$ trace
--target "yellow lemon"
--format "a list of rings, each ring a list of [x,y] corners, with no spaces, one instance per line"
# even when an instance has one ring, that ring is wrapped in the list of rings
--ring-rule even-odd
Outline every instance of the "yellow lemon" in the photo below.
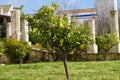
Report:
[[[80,45],[80,49],[84,49],[86,46],[87,45],[84,44]]]
[[[54,7],[51,7],[51,10],[54,10]]]
[[[60,46],[63,46],[64,39],[60,39]]]
[[[1,55],[2,55],[1,51],[0,54]]]
[[[33,32],[34,32],[38,31],[38,28],[33,28]]]
[[[35,47],[40,48],[40,44],[38,42],[37,44],[36,42]]]
[[[63,28],[63,24],[61,22],[59,26],[61,28]]]

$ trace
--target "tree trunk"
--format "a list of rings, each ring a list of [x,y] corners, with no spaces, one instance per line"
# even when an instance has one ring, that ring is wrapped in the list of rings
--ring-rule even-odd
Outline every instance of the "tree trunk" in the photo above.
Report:
[[[22,68],[22,64],[23,58],[20,58],[20,70]]]
[[[53,53],[50,52],[51,57],[53,61],[55,60],[54,57]]]
[[[0,54],[0,62],[2,65],[2,56]]]
[[[67,64],[67,55],[66,52],[63,56],[64,62],[64,66],[66,74],[66,76],[67,80],[70,80],[70,77]]]
[[[107,53],[105,51],[104,58],[105,62],[107,60],[106,57]]]

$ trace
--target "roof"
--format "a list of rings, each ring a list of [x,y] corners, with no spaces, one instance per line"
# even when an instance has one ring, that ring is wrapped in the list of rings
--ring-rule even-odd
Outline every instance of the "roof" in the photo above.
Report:
[[[6,13],[10,10],[11,6],[12,5],[0,5],[0,9],[3,9],[3,13]]]
[[[59,12],[63,14],[70,13],[83,13],[92,12],[96,12],[96,8],[87,8],[89,9],[84,9],[72,10],[65,10]]]

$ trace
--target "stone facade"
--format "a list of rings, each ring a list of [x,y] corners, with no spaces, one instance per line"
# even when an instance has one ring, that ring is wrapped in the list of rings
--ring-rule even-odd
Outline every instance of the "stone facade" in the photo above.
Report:
[[[4,24],[5,22],[6,26],[5,25],[6,29],[6,37],[9,38],[15,39],[19,41],[19,40],[23,40],[24,41],[29,42],[28,29],[27,22],[25,20],[21,19],[20,12],[19,8],[14,8],[10,5],[1,5],[0,8],[0,17],[2,22],[2,19]]]

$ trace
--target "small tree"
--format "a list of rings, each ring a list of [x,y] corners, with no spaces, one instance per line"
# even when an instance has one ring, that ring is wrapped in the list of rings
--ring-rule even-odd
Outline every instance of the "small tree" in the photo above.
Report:
[[[26,57],[26,55],[30,53],[31,49],[27,42],[23,42],[11,39],[7,39],[4,41],[5,47],[5,51],[7,55],[11,58],[12,62],[18,62],[20,59],[20,67],[21,69],[22,59]]]
[[[29,45],[27,45],[29,44],[25,42],[21,42],[21,43],[17,49],[16,48],[16,53],[19,54],[20,64],[20,69],[22,66],[21,67],[23,60],[24,57],[25,59],[25,55],[26,56],[29,51],[30,53],[30,49],[31,49]]]
[[[116,35],[116,33],[107,33],[99,36],[97,36],[96,41],[97,44],[99,49],[99,53],[105,53],[106,54],[110,49],[118,43],[118,39]],[[105,59],[106,59],[106,55],[105,54]]]
[[[67,54],[77,47],[83,44],[87,44],[92,41],[91,40],[89,37],[91,35],[89,27],[85,26],[79,26],[81,25],[77,26],[76,23],[75,25],[76,21],[74,21],[71,23],[69,23],[68,17],[65,15],[57,16],[55,15],[55,11],[56,11],[58,7],[59,6],[53,3],[50,7],[46,6],[44,6],[36,12],[34,16],[28,16],[27,19],[29,23],[29,27],[30,26],[32,27],[32,31],[31,33],[33,32],[37,34],[36,39],[39,39],[35,41],[39,41],[39,44],[41,44],[43,48],[47,48],[46,49],[50,47],[51,48],[54,50],[56,50],[62,54],[63,54],[63,59],[66,75],[67,79],[70,80],[70,78],[67,65]],[[35,28],[39,30],[34,31]]]
[[[53,3],[50,7],[46,6],[44,6],[40,9],[38,10],[34,16],[31,16],[31,15],[27,17],[28,23],[29,21],[29,26],[31,26],[32,30],[31,34],[33,32],[37,34],[36,40],[37,39],[38,39],[36,43],[38,43],[42,45],[42,47],[48,49],[49,47],[53,49],[53,50],[57,50],[56,49],[62,54],[63,54],[63,59],[66,75],[67,79],[69,80],[70,78],[67,65],[67,54],[75,48],[81,45],[82,44],[87,44],[91,41],[89,37],[91,35],[90,30],[87,26],[78,26],[77,27],[76,22],[69,23],[68,19],[66,15],[57,16],[55,15],[55,11],[56,11],[58,7],[59,6]],[[35,27],[38,30],[34,31]]]

